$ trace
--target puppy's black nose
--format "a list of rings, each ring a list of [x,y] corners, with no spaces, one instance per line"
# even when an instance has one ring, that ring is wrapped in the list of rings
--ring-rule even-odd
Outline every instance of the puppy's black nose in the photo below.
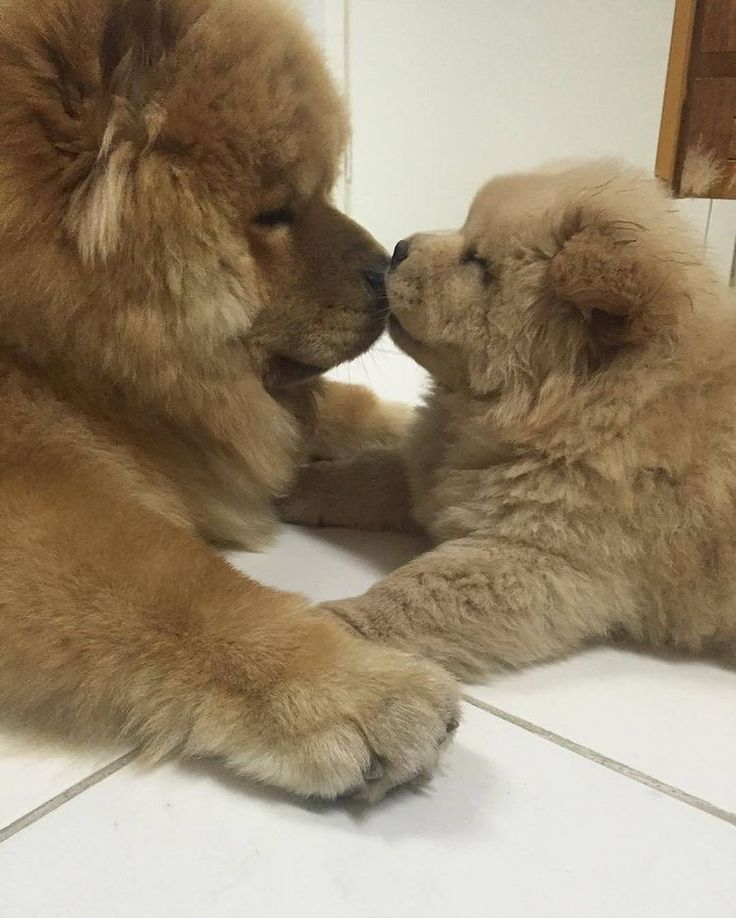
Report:
[[[398,267],[409,255],[410,247],[408,240],[401,240],[396,246],[391,261],[391,268],[394,269]]]
[[[383,262],[363,271],[363,276],[373,294],[379,299],[383,299],[387,296],[386,287],[385,274],[388,266],[387,262]]]

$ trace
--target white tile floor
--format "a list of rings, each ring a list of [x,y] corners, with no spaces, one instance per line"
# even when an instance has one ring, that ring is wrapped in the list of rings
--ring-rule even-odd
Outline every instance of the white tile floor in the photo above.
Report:
[[[463,724],[442,773],[427,790],[396,795],[368,813],[345,806],[303,804],[226,777],[208,766],[170,764],[148,772],[121,749],[90,755],[33,745],[11,730],[0,733],[0,915],[4,918],[165,918],[169,916],[220,918],[244,914],[312,918],[391,918],[418,911],[427,916],[571,918],[736,918],[736,675],[705,662],[663,660],[624,650],[600,649],[563,662],[504,677],[485,687],[469,687]],[[232,563],[268,583],[305,592],[316,600],[359,592],[421,549],[420,543],[405,537],[286,529],[277,548],[265,555],[231,555]],[[424,382],[421,372],[383,343],[372,355],[338,372],[340,378],[368,382],[386,396],[414,400]]]

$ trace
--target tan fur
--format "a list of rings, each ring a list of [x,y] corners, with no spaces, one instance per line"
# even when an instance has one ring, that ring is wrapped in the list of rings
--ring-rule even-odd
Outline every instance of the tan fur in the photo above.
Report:
[[[395,341],[435,375],[435,390],[420,413],[405,462],[415,517],[439,545],[362,596],[327,606],[365,635],[423,652],[466,678],[481,676],[497,665],[520,665],[574,651],[586,643],[622,636],[652,645],[736,656],[736,311],[727,291],[718,283],[670,202],[651,179],[614,163],[598,162],[576,167],[496,179],[480,192],[460,232],[412,237],[408,258],[391,271],[388,284]],[[300,497],[304,506],[319,492],[316,466],[302,473],[311,490]],[[331,500],[343,525],[350,514],[346,502]],[[351,521],[360,526],[361,502]],[[348,494],[357,489],[342,476]],[[400,474],[388,487],[400,488]]]
[[[331,796],[359,789],[372,797],[431,769],[456,717],[456,687],[441,670],[407,655],[375,647],[346,634],[332,619],[310,611],[302,598],[265,589],[234,572],[204,540],[255,549],[269,540],[277,523],[272,500],[288,490],[297,462],[401,441],[406,421],[364,391],[321,383],[318,373],[365,350],[383,329],[385,308],[363,273],[385,265],[385,255],[367,233],[329,206],[328,197],[347,130],[342,105],[305,30],[283,6],[266,0],[20,0],[0,4],[0,435],[0,711],[76,735],[125,737],[153,754],[217,755],[244,773],[298,792]]]

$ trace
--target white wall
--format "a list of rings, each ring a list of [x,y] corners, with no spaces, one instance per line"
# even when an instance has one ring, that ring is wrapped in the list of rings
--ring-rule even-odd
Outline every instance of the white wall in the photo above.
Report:
[[[300,10],[323,48],[329,66],[342,92],[347,96],[348,62],[348,40],[349,36],[348,19],[350,0],[290,0],[291,5]],[[352,146],[345,153],[341,176],[334,191],[333,198],[336,205],[347,212],[350,208],[348,186],[346,179],[349,171]]]
[[[321,38],[325,32],[326,6],[323,0],[290,0],[297,8],[301,9],[317,36]]]
[[[461,222],[472,194],[492,173],[529,168],[549,158],[613,154],[650,169],[654,164],[674,4],[674,0],[352,0],[350,18],[350,93],[354,130],[352,213],[388,245],[414,229],[451,227]]]
[[[355,138],[345,164],[348,181],[339,185],[336,202],[371,229],[388,248],[410,231],[458,225],[476,188],[494,173],[533,167],[550,158],[617,155],[650,170],[654,163],[675,0],[292,0],[304,13],[322,43],[333,72],[350,100]],[[736,232],[736,201],[716,201],[710,214],[709,202],[692,200],[680,204],[712,250],[714,261],[724,279],[730,275]]]
[[[345,44],[347,39],[346,14],[350,0],[290,0],[291,5],[301,11],[324,49],[333,73],[340,84],[344,86],[345,74]]]

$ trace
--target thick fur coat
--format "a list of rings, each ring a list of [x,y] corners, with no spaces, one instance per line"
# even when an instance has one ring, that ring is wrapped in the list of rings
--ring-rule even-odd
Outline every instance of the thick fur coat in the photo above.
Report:
[[[297,465],[309,457],[335,457],[402,438],[405,416],[360,390],[321,383],[319,373],[367,349],[384,328],[386,255],[368,234],[330,206],[329,197],[347,130],[342,105],[304,28],[285,7],[260,0],[0,0],[0,507],[0,713],[72,736],[123,738],[151,754],[217,755],[241,772],[301,793],[329,796],[361,791],[372,797],[430,770],[456,721],[457,690],[449,676],[430,663],[357,639],[330,616],[311,611],[303,598],[267,589],[235,573],[208,543],[258,548],[275,534],[274,499],[289,490]]]

